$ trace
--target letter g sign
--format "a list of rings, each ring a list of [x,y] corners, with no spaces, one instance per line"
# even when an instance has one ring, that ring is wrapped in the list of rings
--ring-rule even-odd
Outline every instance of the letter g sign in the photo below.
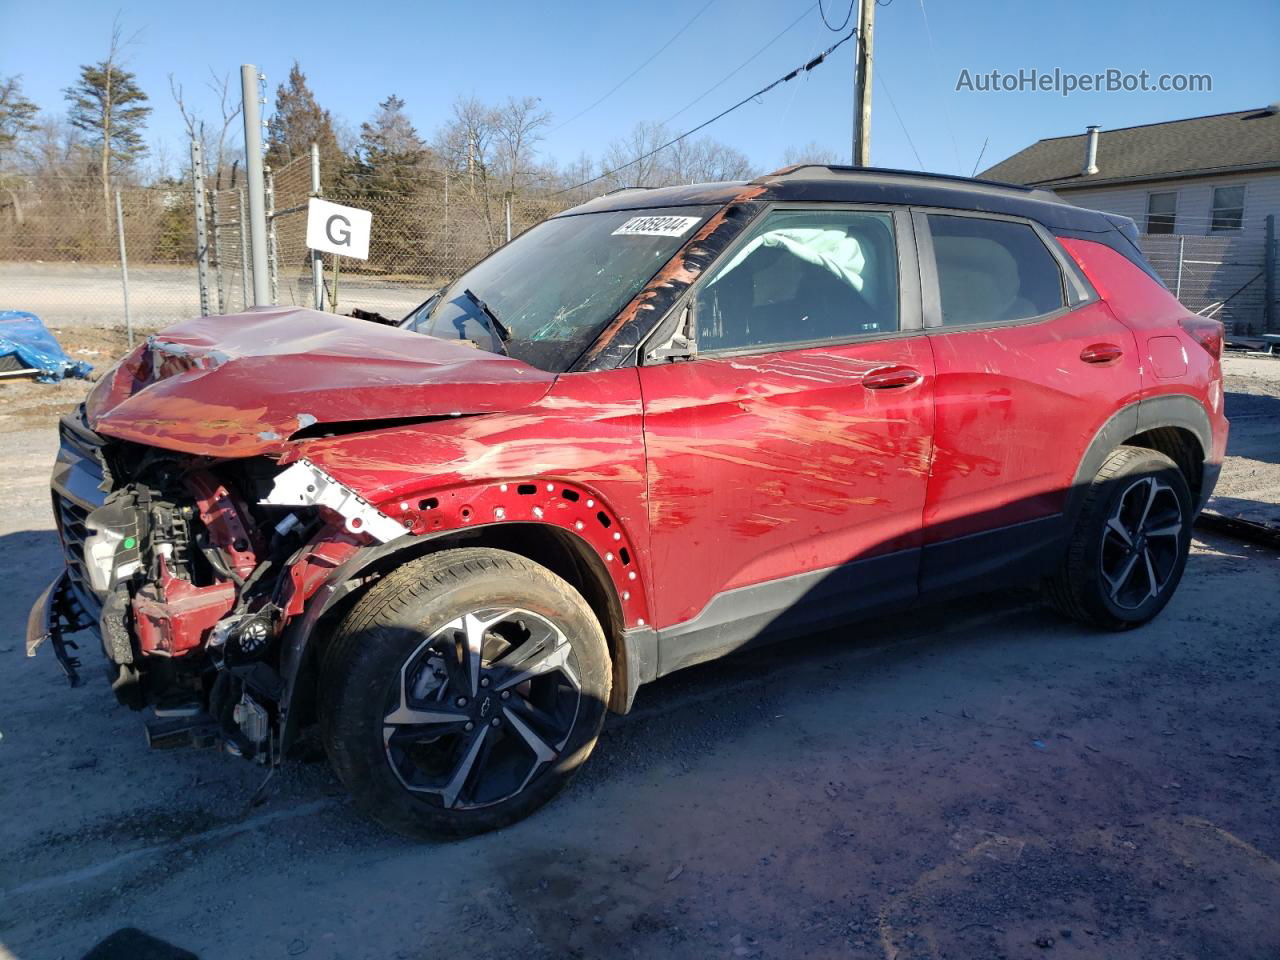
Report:
[[[342,214],[333,214],[328,218],[325,229],[326,235],[330,242],[336,245],[349,247],[351,239],[350,220]],[[337,224],[343,225],[339,228]]]
[[[368,258],[372,216],[369,211],[337,204],[318,198],[311,198],[308,202],[306,241],[308,248],[363,260]]]

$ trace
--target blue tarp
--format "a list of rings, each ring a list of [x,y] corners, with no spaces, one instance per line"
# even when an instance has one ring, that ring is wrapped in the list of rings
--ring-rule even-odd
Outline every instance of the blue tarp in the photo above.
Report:
[[[37,379],[43,382],[54,382],[67,377],[86,378],[93,367],[82,361],[73,361],[62,349],[54,337],[35,314],[22,311],[0,310],[0,357],[16,356],[22,367],[39,371]]]

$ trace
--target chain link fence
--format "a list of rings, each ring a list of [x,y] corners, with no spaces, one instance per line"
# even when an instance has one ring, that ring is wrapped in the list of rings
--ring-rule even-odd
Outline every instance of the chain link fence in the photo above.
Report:
[[[1268,254],[1265,229],[1262,224],[1245,224],[1238,234],[1201,235],[1193,234],[1143,234],[1139,244],[1152,266],[1179,300],[1191,311],[1222,320],[1228,333],[1239,338],[1258,337],[1265,333],[1280,333],[1280,313],[1274,300],[1277,277],[1275,241],[1270,241],[1273,248]],[[1269,292],[1273,299],[1270,310],[1266,301]]]
[[[10,179],[4,184],[7,203],[0,211],[0,309],[30,310],[51,326],[124,326],[124,304],[115,194],[104,196],[98,179],[60,178],[52,183]],[[130,305],[135,327],[155,329],[200,312],[195,263],[194,198],[190,188],[167,186],[120,186],[119,193],[131,282]]]
[[[338,171],[325,171],[319,190],[327,199],[372,211],[373,230],[368,261],[324,256],[325,304],[345,314],[355,307],[398,318],[513,235],[587,198],[554,194],[531,187],[509,190],[479,175],[421,173],[388,189]],[[114,193],[104,197],[99,180],[85,177],[36,182],[10,178],[0,185],[0,308],[34,311],[50,326],[123,327],[125,312]],[[1240,338],[1280,332],[1275,243],[1258,222],[1249,221],[1235,234],[1213,234],[1206,221],[1203,234],[1144,234],[1139,242],[1154,268],[1190,310],[1222,319],[1230,333]],[[119,186],[129,281],[129,306],[134,328],[145,333],[199,314],[200,310],[193,184],[177,182],[161,186]],[[309,307],[314,303],[311,256],[305,242],[307,198],[315,194],[309,157],[303,156],[268,174],[268,261],[274,302]],[[206,300],[212,313],[238,312],[252,303],[245,183],[206,184]]]
[[[341,260],[337,265],[336,306],[341,313],[352,307],[376,311],[390,317],[402,316],[442,285],[513,237],[546,218],[571,206],[578,201],[531,191],[501,192],[465,176],[437,173],[406,180],[394,191],[363,186],[358,180],[344,182],[323,191],[326,199],[372,211],[373,228],[368,261]],[[334,288],[332,258],[326,257],[326,276],[331,294]]]
[[[337,172],[326,172],[320,191],[326,198],[372,211],[373,235],[368,261],[324,256],[327,306],[345,313],[356,307],[399,318],[444,283],[520,232],[581,200],[525,190],[507,193],[463,175],[425,174],[405,182],[395,191],[371,189]],[[3,184],[8,203],[0,207],[0,309],[29,310],[53,327],[86,326],[124,328],[125,306],[114,191],[105,198],[97,178]],[[156,186],[120,185],[132,326],[144,334],[201,313],[194,185],[189,181]],[[310,251],[305,242],[307,201],[314,193],[310,161],[305,155],[267,174],[269,288],[275,303],[311,307],[314,299]],[[205,181],[207,307],[214,313],[237,313],[253,303],[245,184],[229,177],[222,183]]]

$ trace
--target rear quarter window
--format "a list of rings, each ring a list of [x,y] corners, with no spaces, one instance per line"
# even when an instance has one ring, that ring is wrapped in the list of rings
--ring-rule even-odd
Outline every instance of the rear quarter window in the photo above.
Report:
[[[1057,262],[1031,226],[1011,221],[931,213],[927,218],[931,234],[938,281],[943,326],[988,324],[1033,318],[1056,311],[1065,305],[1062,272]]]

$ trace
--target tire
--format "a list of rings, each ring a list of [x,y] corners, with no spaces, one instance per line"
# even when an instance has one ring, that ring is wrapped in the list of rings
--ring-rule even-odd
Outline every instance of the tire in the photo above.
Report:
[[[498,829],[530,815],[560,791],[593,750],[605,717],[612,671],[601,625],[581,595],[554,573],[516,554],[489,548],[464,548],[429,554],[397,568],[364,595],[337,629],[321,663],[318,707],[323,741],[332,766],[362,812],[389,829],[413,838],[461,837]]]
[[[1182,576],[1189,552],[1194,508],[1187,480],[1173,461],[1162,453],[1147,448],[1120,446],[1108,457],[1088,487],[1060,569],[1045,582],[1049,602],[1061,615],[1104,630],[1125,630],[1145,624],[1155,617],[1170,600]]]

